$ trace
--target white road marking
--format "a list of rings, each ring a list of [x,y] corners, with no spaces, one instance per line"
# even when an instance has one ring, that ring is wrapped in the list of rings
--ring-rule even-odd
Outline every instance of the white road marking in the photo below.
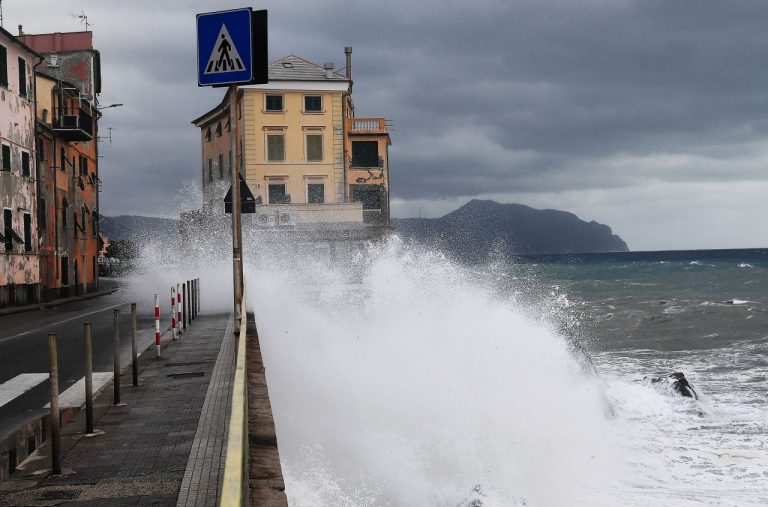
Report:
[[[45,373],[26,373],[17,376],[0,385],[0,408],[4,405],[48,379],[49,374]]]
[[[83,377],[65,391],[60,394],[59,399],[59,403],[60,409],[71,408],[81,408],[85,403],[85,377]],[[95,396],[103,386],[113,379],[113,372],[93,372],[93,392]],[[47,403],[44,408],[50,408],[50,403]]]

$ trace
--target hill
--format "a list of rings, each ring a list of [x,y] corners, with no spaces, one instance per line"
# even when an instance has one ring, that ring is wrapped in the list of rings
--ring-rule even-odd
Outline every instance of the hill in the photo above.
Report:
[[[609,226],[592,221],[587,222],[568,212],[548,209],[538,210],[521,204],[502,204],[489,200],[471,200],[465,205],[442,217],[433,219],[409,218],[392,220],[397,233],[406,240],[417,241],[437,248],[466,260],[477,261],[487,259],[491,251],[511,255],[620,252],[629,251],[626,243],[618,236],[614,234]]]

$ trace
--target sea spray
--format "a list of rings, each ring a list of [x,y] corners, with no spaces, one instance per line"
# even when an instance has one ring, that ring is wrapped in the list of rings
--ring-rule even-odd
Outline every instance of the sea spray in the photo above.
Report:
[[[594,378],[584,375],[554,324],[534,319],[509,300],[500,300],[465,269],[428,250],[408,249],[395,238],[368,250],[366,256],[334,262],[322,257],[297,258],[286,270],[247,270],[248,294],[258,322],[288,494],[292,505],[459,505],[473,494],[482,494],[484,505],[558,505],[595,504],[596,492],[613,483],[620,469],[619,446],[613,439],[613,427],[605,415],[604,399]]]

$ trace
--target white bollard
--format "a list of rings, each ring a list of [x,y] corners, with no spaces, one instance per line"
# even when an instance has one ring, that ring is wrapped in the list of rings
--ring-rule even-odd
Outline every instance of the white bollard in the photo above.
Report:
[[[160,341],[160,321],[159,298],[158,294],[154,294],[155,308],[155,341],[157,353],[157,357],[160,358],[161,356]]]
[[[180,284],[177,284],[176,287],[177,305],[176,303],[177,315],[177,320],[176,318],[177,326],[177,333],[182,334],[181,320],[182,316],[182,301],[181,297]]]
[[[172,339],[177,341],[176,311],[176,294],[175,289],[172,285],[171,290],[171,317]]]

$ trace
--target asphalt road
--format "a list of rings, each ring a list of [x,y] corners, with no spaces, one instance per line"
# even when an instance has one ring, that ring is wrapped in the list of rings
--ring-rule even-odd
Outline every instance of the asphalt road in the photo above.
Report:
[[[48,333],[56,333],[58,342],[59,384],[62,392],[84,376],[84,347],[83,322],[92,322],[93,372],[113,372],[113,309],[118,308],[120,312],[121,359],[122,367],[130,364],[130,336],[131,331],[130,312],[130,301],[125,293],[118,292],[88,300],[73,302],[54,308],[0,316],[0,385],[22,373],[49,373]],[[44,407],[50,400],[50,381],[45,381],[0,408],[0,438],[20,425],[45,413]],[[152,301],[137,301],[137,321],[139,354],[154,342],[154,306]],[[162,323],[162,328],[168,328],[167,318]]]

